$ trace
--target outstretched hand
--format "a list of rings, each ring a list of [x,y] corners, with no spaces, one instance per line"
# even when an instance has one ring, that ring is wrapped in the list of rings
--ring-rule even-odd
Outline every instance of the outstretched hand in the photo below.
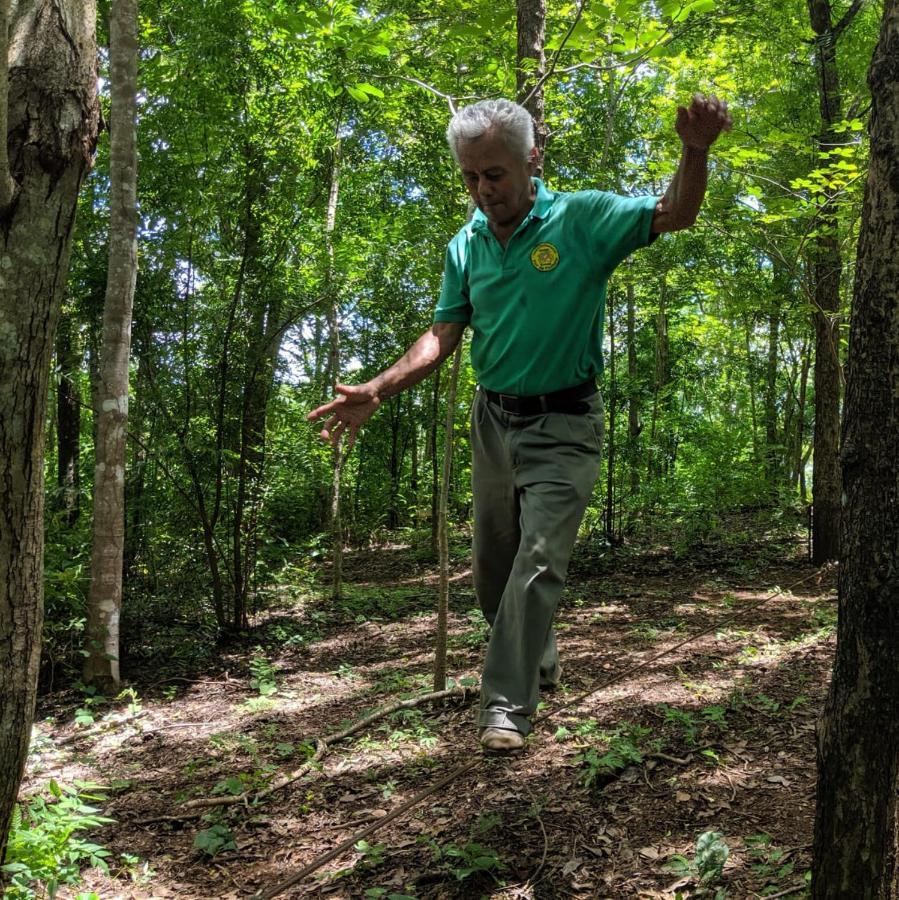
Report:
[[[313,421],[330,415],[320,433],[320,438],[336,447],[344,437],[347,451],[351,449],[361,426],[374,414],[380,404],[380,399],[374,389],[367,385],[348,385],[336,384],[335,389],[340,396],[307,414],[307,421]]]
[[[732,119],[728,112],[726,102],[712,95],[706,97],[695,93],[689,108],[678,106],[675,128],[683,143],[684,147],[692,149],[706,150],[713,144],[722,131],[728,131],[732,126]]]

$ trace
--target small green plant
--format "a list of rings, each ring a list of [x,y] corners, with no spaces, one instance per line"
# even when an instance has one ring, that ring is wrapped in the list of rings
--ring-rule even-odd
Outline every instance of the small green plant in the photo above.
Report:
[[[233,833],[225,824],[217,823],[197,833],[192,846],[206,855],[213,857],[224,851],[237,849]]]
[[[491,849],[479,843],[471,841],[461,847],[451,844],[441,849],[442,856],[448,868],[458,881],[462,881],[473,875],[485,873],[497,880],[497,872],[501,871],[504,866],[500,857]]]
[[[762,693],[759,693],[754,697],[753,704],[766,712],[775,713],[780,710],[781,704],[775,700]]]
[[[729,731],[729,726],[726,719],[726,709],[718,705],[712,705],[704,708],[701,712],[702,717],[709,722],[717,726],[722,731]]]
[[[438,736],[432,730],[424,718],[424,714],[420,709],[412,709],[400,710],[389,717],[389,722],[394,724],[387,725],[382,729],[388,732],[388,742],[393,747],[406,743],[413,742],[426,749],[430,749],[436,746],[438,742]]]
[[[469,629],[461,634],[452,635],[450,639],[451,646],[460,646],[470,648],[477,648],[486,643],[489,630],[489,626],[480,609],[471,609],[465,615]]]
[[[359,865],[364,868],[374,868],[384,862],[387,848],[386,844],[381,843],[373,845],[364,840],[360,840],[354,845],[354,849],[363,856]]]
[[[724,866],[730,854],[730,850],[721,833],[709,831],[698,836],[693,861],[678,853],[666,863],[667,870],[682,876],[694,877],[700,881],[700,888],[690,896],[703,896],[710,890],[710,886],[722,876]],[[723,900],[726,896],[726,889],[718,888],[714,895],[715,900]]]
[[[101,815],[100,810],[84,801],[98,802],[107,799],[100,785],[77,781],[72,786],[62,785],[51,779],[48,785],[49,801],[42,796],[35,797],[25,806],[17,806],[13,814],[6,864],[1,868],[10,882],[5,897],[11,900],[28,900],[46,894],[53,899],[61,885],[76,885],[80,880],[80,870],[83,865],[94,866],[108,872],[107,858],[110,854],[105,848],[82,837],[80,833],[115,821]]]
[[[142,702],[137,692],[133,687],[129,687],[120,692],[116,699],[128,701],[127,709],[129,714],[133,716],[138,714],[142,708]]]
[[[502,822],[502,818],[499,813],[495,812],[483,813],[478,816],[474,823],[473,828],[474,834],[483,835],[497,828]]]
[[[793,874],[796,865],[791,861],[785,861],[786,853],[783,849],[773,845],[773,840],[771,836],[765,833],[748,836],[745,840],[748,855],[752,862],[751,869],[756,875],[776,879],[782,879]]]
[[[258,691],[260,697],[268,697],[276,693],[278,689],[277,680],[278,671],[266,657],[261,647],[256,647],[249,666],[251,672],[250,687]]]
[[[681,729],[685,740],[688,745],[693,746],[697,742],[698,726],[695,718],[692,713],[664,704],[659,704],[659,708],[663,713],[666,722],[675,725]]]
[[[642,747],[649,743],[655,746],[655,742],[647,742],[651,733],[650,729],[624,722],[611,731],[605,731],[595,728],[594,720],[589,720],[576,730],[578,734],[589,734],[598,738],[607,745],[603,753],[592,745],[573,759],[585,769],[580,779],[588,789],[606,781],[608,777],[632,765],[638,765],[643,762],[643,752]]]

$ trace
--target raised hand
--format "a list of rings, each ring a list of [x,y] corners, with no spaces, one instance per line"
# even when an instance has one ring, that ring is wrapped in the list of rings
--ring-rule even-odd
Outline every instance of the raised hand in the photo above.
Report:
[[[342,438],[346,438],[346,447],[347,453],[352,447],[360,428],[374,413],[380,405],[380,399],[374,389],[368,385],[348,385],[336,384],[335,389],[340,396],[328,403],[314,410],[307,415],[307,421],[313,421],[330,415],[320,433],[321,439],[337,447]]]
[[[728,111],[726,102],[712,95],[706,97],[695,93],[689,108],[678,107],[675,128],[685,147],[692,149],[707,150],[715,141],[721,132],[730,130],[733,123]]]

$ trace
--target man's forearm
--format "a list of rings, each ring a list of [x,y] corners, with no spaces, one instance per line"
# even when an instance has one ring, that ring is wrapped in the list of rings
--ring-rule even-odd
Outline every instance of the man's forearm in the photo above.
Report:
[[[423,333],[403,356],[389,368],[372,379],[369,384],[375,391],[380,399],[386,399],[421,381],[438,368],[445,358],[455,350],[464,330],[464,324],[446,323],[437,323]]]
[[[661,207],[667,218],[669,227],[664,230],[676,230],[688,227],[695,223],[704,198],[708,180],[708,150],[684,146],[678,169],[661,203]]]

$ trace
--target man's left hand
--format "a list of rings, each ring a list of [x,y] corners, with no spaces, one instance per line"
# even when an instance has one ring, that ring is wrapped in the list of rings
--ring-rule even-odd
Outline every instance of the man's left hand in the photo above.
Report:
[[[732,122],[725,102],[712,95],[706,97],[695,93],[689,108],[678,107],[675,128],[685,148],[700,150],[707,150],[715,141],[721,132],[730,130]]]

